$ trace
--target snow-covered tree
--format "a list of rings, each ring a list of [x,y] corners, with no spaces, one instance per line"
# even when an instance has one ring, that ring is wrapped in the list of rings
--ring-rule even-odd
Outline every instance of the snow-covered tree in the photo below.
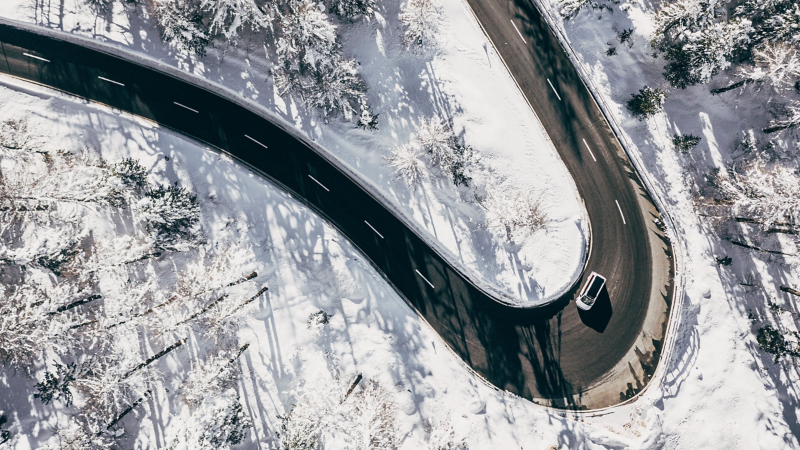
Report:
[[[54,342],[50,340],[66,329],[68,325],[60,321],[47,321],[47,306],[43,300],[43,294],[40,290],[27,286],[15,288],[6,287],[0,298],[0,365],[28,372],[34,364]]]
[[[186,404],[193,408],[197,408],[207,399],[216,393],[225,391],[234,386],[239,376],[239,370],[235,360],[248,346],[244,346],[237,351],[223,351],[213,353],[195,364],[181,387],[181,397]]]
[[[758,48],[753,51],[752,66],[747,66],[740,71],[743,78],[749,81],[763,81],[767,82],[777,91],[783,90],[792,86],[797,78],[800,77],[800,59],[795,48],[785,43],[779,42],[780,43],[768,44],[762,48]]]
[[[735,52],[742,49],[749,40],[750,25],[748,21],[741,21],[737,20],[725,23],[715,23],[688,35],[684,42],[677,43],[669,47],[665,54],[665,59],[669,61],[665,69],[664,75],[671,86],[683,89],[689,86],[701,83],[706,83],[721,70],[728,68],[731,64],[731,60]]]
[[[317,74],[315,81],[307,86],[305,97],[307,104],[320,109],[327,115],[342,114],[347,121],[359,114],[359,108],[364,102],[364,94],[366,87],[359,73],[354,60],[343,58],[339,55],[335,55],[332,59],[332,65],[321,69]]]
[[[96,356],[87,361],[85,376],[79,377],[74,383],[77,391],[84,395],[84,403],[81,407],[81,413],[78,417],[82,426],[93,433],[102,433],[131,406],[148,391],[147,386],[159,376],[149,365],[132,371],[133,367],[127,358],[118,353]]]
[[[734,16],[750,20],[753,25],[752,40],[755,45],[782,42],[789,44],[795,44],[800,42],[800,36],[798,32],[800,28],[800,4],[795,0],[746,0],[736,8]]]
[[[198,232],[199,208],[196,195],[185,188],[178,186],[177,183],[166,187],[160,186],[145,193],[145,197],[138,202],[137,209],[143,220],[148,230],[154,233],[156,245],[160,247],[167,246],[175,246],[181,239],[193,239]]]
[[[344,432],[348,435],[348,448],[356,450],[394,450],[399,442],[395,423],[397,410],[389,392],[376,381],[370,379],[361,383],[362,388],[354,392],[344,403],[341,408],[343,418],[340,422],[344,428]]]
[[[717,180],[719,188],[725,199],[731,206],[731,210],[734,215],[746,217],[759,221],[766,229],[777,223],[789,223],[795,225],[800,224],[800,179],[797,168],[780,161],[765,161],[764,158],[757,157],[751,159],[740,165],[736,165],[730,168],[727,177],[720,176]]]
[[[352,18],[361,15],[368,17],[372,15],[375,7],[375,0],[332,0],[331,2],[330,11],[341,18]]]
[[[211,15],[210,28],[212,33],[222,33],[229,41],[237,38],[241,29],[248,27],[253,30],[270,27],[274,16],[270,3],[260,7],[255,0],[201,0],[200,7],[204,10],[209,11]]]
[[[435,117],[422,118],[416,130],[416,136],[420,145],[430,156],[431,165],[440,169],[451,176],[454,184],[466,186],[471,179],[468,174],[474,155],[472,148],[461,143],[450,127]]]
[[[369,106],[364,102],[361,106],[361,111],[357,120],[356,125],[359,129],[360,128],[373,131],[378,129],[378,122],[379,114],[374,114]]]
[[[701,139],[700,137],[690,134],[682,135],[674,134],[672,139],[672,143],[679,152],[684,154],[687,153],[696,147],[699,143]]]
[[[435,166],[445,164],[450,159],[453,134],[451,129],[442,121],[436,117],[422,118],[416,129],[416,138],[422,147],[430,156],[431,160],[431,164]]]
[[[209,44],[210,38],[203,22],[202,12],[198,4],[192,0],[153,0],[154,14],[158,24],[161,40],[175,47],[180,51],[205,56],[205,47]]]
[[[437,419],[433,422],[427,419],[423,419],[423,428],[425,440],[430,449],[435,450],[469,450],[464,440],[460,441],[456,439],[454,430],[450,422],[446,420]]]
[[[492,193],[486,198],[482,204],[487,211],[487,219],[485,226],[490,229],[494,229],[505,233],[508,239],[512,238],[514,233],[519,230],[534,232],[545,227],[547,222],[547,217],[542,209],[540,200],[529,192],[511,191],[512,192],[498,194]]]
[[[665,91],[659,88],[652,88],[645,86],[636,94],[632,94],[632,98],[627,101],[626,105],[627,109],[639,120],[643,120],[652,116],[663,110],[663,105],[666,101],[667,95]]]
[[[392,168],[396,178],[403,181],[410,186],[417,186],[426,170],[424,163],[420,159],[421,154],[417,148],[408,144],[402,144],[394,147],[390,152],[389,156],[385,157],[386,164]]]
[[[800,123],[800,101],[792,100],[785,108],[785,112],[782,117],[771,122],[771,125],[763,130],[764,133],[772,133],[797,127]]]
[[[403,37],[405,44],[409,47],[424,48],[432,46],[435,41],[435,36],[441,16],[441,8],[436,0],[408,0],[402,5],[399,20],[405,29]]]
[[[722,15],[725,4],[724,0],[676,0],[663,3],[656,12],[654,19],[655,29],[652,41],[653,47],[663,52],[676,43],[681,43],[688,37],[698,32],[714,26]]]
[[[277,57],[276,64],[272,71],[279,94],[283,95],[292,92],[298,94],[308,106],[318,108],[327,116],[334,116],[340,114],[347,120],[358,117],[358,123],[370,128],[374,128],[377,117],[372,115],[366,103],[366,86],[358,72],[357,64],[354,60],[344,57],[337,39],[336,26],[332,24],[324,9],[324,5],[311,0],[291,0],[288,5],[288,11],[281,15],[279,27],[281,33],[277,41]]]
[[[592,0],[559,0],[558,3],[559,9],[559,13],[563,19],[568,20],[575,17],[580,11],[583,7],[588,5],[592,3]]]
[[[334,56],[339,52],[339,46],[337,41],[336,26],[332,24],[324,10],[324,5],[311,0],[291,0],[287,5],[288,11],[280,16],[279,26],[281,34],[277,42],[277,56],[276,67],[273,71],[281,96],[294,88],[302,88],[303,77],[313,77],[332,68],[335,63]]]

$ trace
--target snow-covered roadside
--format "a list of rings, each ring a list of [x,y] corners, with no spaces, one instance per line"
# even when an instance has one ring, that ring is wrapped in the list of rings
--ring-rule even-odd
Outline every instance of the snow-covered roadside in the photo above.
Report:
[[[741,150],[736,144],[749,132],[764,140],[760,131],[770,121],[763,108],[769,100],[769,92],[748,92],[746,101],[733,95],[711,96],[708,86],[696,86],[682,91],[672,90],[661,114],[642,122],[631,117],[624,103],[643,86],[663,86],[663,60],[654,58],[648,43],[653,29],[651,16],[653,5],[636,2],[609,5],[614,13],[588,7],[566,23],[558,16],[558,4],[545,2],[555,23],[562,27],[591,84],[619,125],[632,157],[639,160],[674,221],[674,232],[685,245],[684,265],[686,284],[682,315],[674,318],[677,327],[672,355],[666,355],[662,381],[647,389],[636,403],[614,408],[609,415],[586,414],[585,421],[627,437],[643,439],[644,448],[793,448],[800,446],[800,427],[797,420],[800,399],[794,385],[798,379],[797,369],[789,363],[774,364],[772,357],[761,350],[755,338],[755,327],[776,320],[787,330],[797,329],[795,298],[777,288],[798,283],[796,246],[791,240],[777,235],[765,243],[788,254],[777,257],[731,245],[715,235],[718,231],[699,219],[690,186],[708,170],[725,167]],[[672,133],[701,135],[702,143],[689,155],[680,155],[670,142]],[[777,151],[792,152],[793,136],[776,141]],[[633,29],[631,45],[620,42],[620,33]],[[732,264],[725,266],[714,259],[732,256]],[[606,54],[610,47],[616,47],[616,54]],[[653,420],[645,426],[644,416]]]
[[[225,243],[249,250],[230,262],[244,272],[257,271],[257,284],[266,283],[270,290],[247,310],[239,325],[239,342],[251,345],[238,361],[243,375],[236,388],[252,424],[242,445],[246,448],[277,448],[278,414],[285,414],[307,391],[316,392],[315,400],[324,403],[341,392],[331,392],[332,386],[347,385],[357,373],[377,382],[390,393],[400,448],[425,448],[436,444],[465,442],[470,449],[522,448],[526,449],[597,448],[592,442],[602,443],[607,448],[631,448],[637,441],[548,412],[530,402],[486,386],[446,349],[445,344],[406,304],[348,241],[311,211],[236,162],[148,122],[9,78],[0,76],[0,121],[27,116],[32,133],[48,138],[41,150],[51,152],[87,145],[99,150],[110,163],[128,157],[140,159],[153,183],[179,182],[197,194],[208,247]],[[192,364],[196,362],[198,349],[191,347],[163,358],[157,367],[162,377],[154,385],[156,396],[135,408],[135,417],[123,421],[125,432],[118,443],[124,448],[164,448],[189,425],[188,410],[175,395]],[[52,434],[54,425],[67,425],[62,410],[33,398],[34,384],[42,378],[44,367],[36,367],[33,380],[6,368],[0,372],[0,411],[10,419],[2,428],[11,431],[11,449],[41,448],[46,442],[55,445]],[[171,267],[187,256],[180,253],[143,263],[141,270],[160,283],[168,279]],[[331,315],[327,324],[309,324],[309,315],[322,310]],[[98,222],[104,233],[128,233],[131,225],[123,221],[110,229]],[[634,430],[655,420],[651,415],[638,418]],[[113,290],[113,280],[106,280],[105,286]],[[340,382],[333,382],[338,370]]]
[[[335,119],[323,124],[314,112],[275,94],[258,34],[240,39],[239,48],[225,47],[210,49],[209,56],[198,61],[174,53],[159,40],[151,19],[143,15],[143,6],[115,2],[113,12],[97,17],[81,0],[77,0],[58,11],[46,11],[27,0],[10,0],[0,5],[0,16],[88,35],[113,46],[137,53],[192,73],[229,90],[267,110],[280,121],[294,127],[368,181],[445,255],[480,285],[508,301],[531,305],[551,300],[570,287],[582,269],[586,251],[587,224],[584,210],[569,174],[502,63],[462,1],[448,0],[442,2],[445,20],[438,36],[438,50],[425,53],[407,51],[402,45],[397,17],[400,1],[381,2],[374,18],[339,24],[345,53],[361,62],[360,69],[370,89],[368,95],[374,111],[380,114],[379,132],[356,130],[352,125]],[[479,152],[484,170],[474,172],[473,184],[500,197],[522,191],[540,198],[549,223],[544,230],[516,235],[513,243],[484,227],[486,213],[473,199],[473,191],[454,188],[447,178],[437,175],[426,176],[420,188],[411,189],[394,179],[384,159],[391,147],[412,141],[415,127],[423,118],[433,116],[453,120],[454,130]]]

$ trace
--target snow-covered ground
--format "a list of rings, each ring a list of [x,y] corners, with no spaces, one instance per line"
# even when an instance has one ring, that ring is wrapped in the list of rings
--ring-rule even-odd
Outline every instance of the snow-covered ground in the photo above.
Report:
[[[263,44],[264,34],[243,34],[236,48],[215,40],[206,57],[197,60],[178,53],[161,42],[144,2],[113,2],[111,12],[96,13],[86,0],[65,0],[58,8],[33,0],[5,0],[0,3],[0,16],[92,37],[116,47],[135,52],[202,77],[259,104],[278,119],[290,124],[345,163],[381,192],[438,249],[475,280],[507,301],[531,305],[553,300],[572,284],[582,270],[586,252],[587,223],[575,185],[535,116],[462,0],[442,0],[443,19],[433,51],[414,51],[404,48],[399,18],[400,0],[378,1],[374,17],[338,22],[345,55],[356,59],[368,87],[368,100],[374,112],[379,114],[379,131],[363,131],[340,119],[324,120],[301,103],[276,95]],[[394,146],[413,142],[415,126],[429,116],[452,121],[454,131],[481,156],[473,175],[473,189],[455,188],[449,178],[433,170],[416,190],[395,179],[384,158]],[[504,233],[486,229],[487,213],[475,200],[475,195],[485,196],[488,191],[500,199],[523,193],[540,199],[548,224],[535,233],[517,232],[509,242]]]

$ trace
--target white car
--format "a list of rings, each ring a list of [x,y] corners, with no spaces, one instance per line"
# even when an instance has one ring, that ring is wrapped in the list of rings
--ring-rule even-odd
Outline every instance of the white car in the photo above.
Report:
[[[583,310],[589,310],[593,306],[606,283],[606,279],[602,276],[595,272],[592,272],[589,277],[586,283],[581,291],[576,303],[579,308]]]

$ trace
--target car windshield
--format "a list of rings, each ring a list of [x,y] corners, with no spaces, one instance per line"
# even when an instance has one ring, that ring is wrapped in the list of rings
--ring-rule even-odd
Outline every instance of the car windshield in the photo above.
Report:
[[[586,294],[586,296],[592,299],[592,302],[596,298],[603,284],[603,280],[599,277],[595,276],[592,281],[592,283]]]

